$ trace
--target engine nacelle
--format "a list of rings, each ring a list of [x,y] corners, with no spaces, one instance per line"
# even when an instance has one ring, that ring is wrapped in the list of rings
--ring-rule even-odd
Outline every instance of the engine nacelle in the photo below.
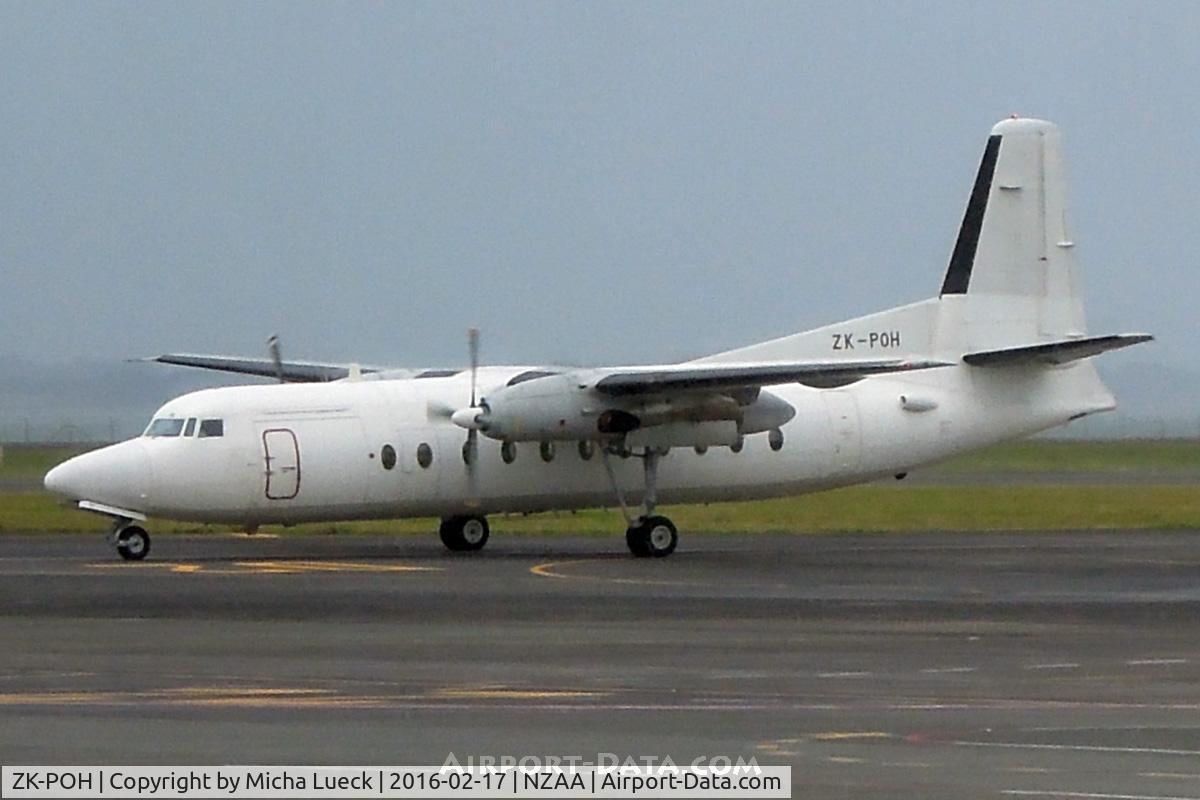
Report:
[[[582,389],[570,375],[554,374],[528,380],[499,389],[483,399],[480,404],[482,411],[474,421],[483,434],[496,440],[519,441],[531,441],[598,438],[597,417],[603,409],[598,407],[590,390]]]
[[[752,390],[736,395],[705,393],[613,398],[595,391],[576,374],[546,374],[505,387],[491,393],[481,401],[479,409],[462,409],[451,418],[460,426],[476,428],[490,438],[503,441],[587,440],[618,440],[637,431],[643,433],[665,425],[683,432],[689,426],[702,426],[716,430],[710,423],[723,423],[721,439],[779,428],[795,415],[795,408],[769,392]]]
[[[756,399],[748,405],[742,408],[742,415],[739,426],[739,432],[744,435],[758,433],[780,428],[794,417],[796,413],[795,409],[790,403],[764,390],[759,392]]]

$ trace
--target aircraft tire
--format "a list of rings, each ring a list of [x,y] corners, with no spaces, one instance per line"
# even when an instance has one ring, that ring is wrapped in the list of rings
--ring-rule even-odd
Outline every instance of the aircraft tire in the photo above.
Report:
[[[635,557],[648,557],[649,553],[645,547],[643,530],[641,525],[635,525],[627,528],[626,533],[626,540],[628,548]]]
[[[665,557],[674,552],[678,543],[678,531],[669,518],[661,516],[651,516],[640,521],[638,525],[630,527],[627,531],[627,544],[636,557]]]
[[[124,560],[139,561],[145,558],[150,549],[150,537],[144,529],[135,525],[129,525],[118,531],[116,539],[116,548],[118,553]]]
[[[456,552],[464,552],[477,551],[483,548],[489,537],[489,527],[485,517],[479,516],[461,516],[447,519],[442,521],[439,531],[440,537],[444,545],[450,550]]]

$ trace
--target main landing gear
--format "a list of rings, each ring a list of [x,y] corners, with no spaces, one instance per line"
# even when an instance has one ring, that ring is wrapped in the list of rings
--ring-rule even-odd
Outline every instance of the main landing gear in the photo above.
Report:
[[[631,552],[637,557],[664,557],[673,552],[678,542],[677,529],[670,519],[664,516],[653,515],[642,517],[626,529],[626,542]]]
[[[670,518],[654,514],[657,498],[657,468],[661,452],[654,448],[648,448],[642,455],[645,481],[643,499],[644,513],[634,517],[625,501],[624,493],[618,483],[610,462],[608,449],[602,451],[603,461],[612,487],[617,496],[619,505],[627,522],[626,541],[631,553],[638,557],[666,557],[674,551],[678,543],[678,532]]]
[[[481,516],[457,516],[443,520],[439,531],[442,542],[449,550],[458,552],[465,551],[477,551],[483,548],[489,538],[489,527],[485,517]]]
[[[632,554],[639,557],[665,557],[674,552],[678,543],[678,533],[675,525],[669,518],[655,514],[657,495],[657,468],[662,452],[654,448],[647,448],[645,452],[635,455],[643,460],[645,483],[643,498],[644,513],[635,515],[629,508],[610,461],[610,450],[604,447],[601,451],[605,468],[623,514],[627,522],[626,541]],[[461,515],[443,519],[439,530],[440,538],[447,549],[456,552],[478,551],[483,548],[489,538],[489,528],[486,518],[480,515]]]
[[[145,529],[126,520],[120,520],[115,524],[111,539],[119,555],[125,560],[138,561],[144,559],[150,550],[150,538]]]

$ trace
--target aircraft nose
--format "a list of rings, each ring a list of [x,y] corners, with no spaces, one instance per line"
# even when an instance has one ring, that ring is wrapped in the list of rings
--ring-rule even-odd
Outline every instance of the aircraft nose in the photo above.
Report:
[[[48,491],[75,500],[89,500],[137,510],[145,507],[151,481],[149,459],[140,441],[131,440],[77,456],[53,468],[45,475],[43,483]]]
[[[46,490],[53,493],[63,495],[72,495],[71,487],[76,483],[71,474],[75,471],[75,466],[71,463],[76,459],[71,459],[52,468],[44,477],[43,483]]]
[[[42,486],[46,487],[46,492],[53,492],[56,494],[71,494],[71,461],[66,461],[49,471],[42,480]]]

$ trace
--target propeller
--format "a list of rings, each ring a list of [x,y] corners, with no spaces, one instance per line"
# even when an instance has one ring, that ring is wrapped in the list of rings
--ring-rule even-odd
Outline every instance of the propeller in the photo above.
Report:
[[[465,407],[452,406],[437,400],[429,400],[426,407],[428,419],[451,421],[459,427],[469,430],[479,427],[477,420],[480,414],[486,410],[486,402],[482,408],[477,405],[477,377],[479,354],[479,330],[471,327],[468,331],[468,344],[471,376],[470,387],[470,404]]]
[[[478,433],[484,426],[481,422],[481,417],[488,412],[487,403],[479,398],[477,381],[479,364],[480,334],[478,328],[468,328],[467,340],[470,370],[470,401],[467,407],[455,408],[438,401],[430,401],[426,407],[428,418],[447,420],[458,426],[467,430],[467,437],[463,447],[463,458],[466,466],[468,478],[468,506],[478,506],[477,475],[478,449]]]
[[[272,334],[266,342],[269,355],[273,363],[276,376],[279,383],[284,383],[283,369],[279,339],[276,334]]]
[[[473,327],[468,329],[468,344],[471,374],[470,395],[470,404],[472,408],[476,406],[477,375],[479,362],[480,332],[478,328]]]
[[[467,429],[467,438],[464,451],[468,480],[468,506],[478,506],[477,466],[478,456],[478,424],[471,424]],[[470,412],[473,416],[472,423],[480,411],[477,407],[477,377],[479,362],[480,333],[478,328],[472,327],[468,329],[468,345],[470,365]],[[457,423],[460,412],[456,412],[451,418]]]

